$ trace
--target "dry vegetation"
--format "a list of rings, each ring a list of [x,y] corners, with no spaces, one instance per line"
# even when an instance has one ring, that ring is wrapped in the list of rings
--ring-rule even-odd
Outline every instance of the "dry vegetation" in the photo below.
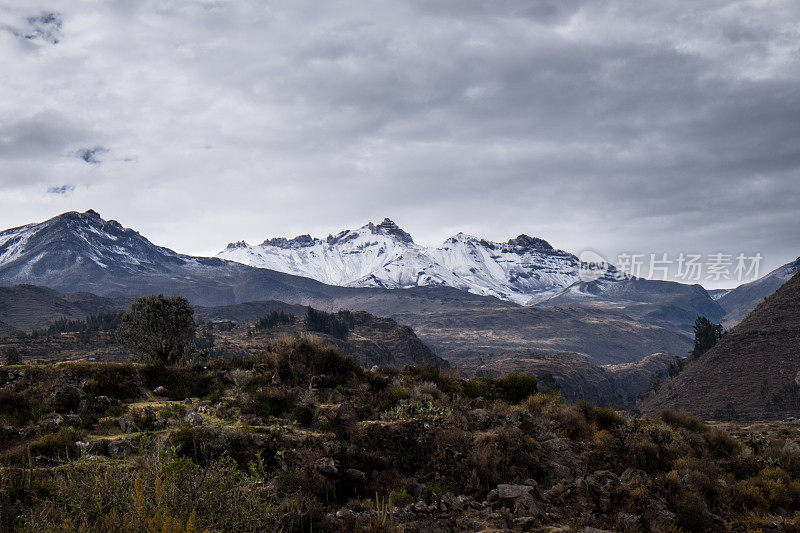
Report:
[[[0,367],[0,523],[3,529],[25,531],[321,531],[417,531],[433,525],[444,530],[536,530],[548,524],[579,531],[587,526],[625,531],[797,529],[800,522],[800,453],[794,433],[735,439],[683,412],[669,412],[650,420],[630,420],[619,413],[583,402],[570,407],[556,393],[536,393],[536,381],[528,375],[463,380],[430,366],[367,371],[312,336],[276,338],[260,355],[182,366],[74,362]]]

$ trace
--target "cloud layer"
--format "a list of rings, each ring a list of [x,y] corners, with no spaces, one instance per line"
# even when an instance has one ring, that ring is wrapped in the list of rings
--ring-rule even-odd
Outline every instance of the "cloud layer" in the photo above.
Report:
[[[459,230],[502,241],[525,231],[574,252],[590,246],[612,257],[621,252],[762,252],[768,268],[800,256],[800,64],[799,5],[796,1],[665,2],[549,0],[303,2],[225,1],[110,1],[99,5],[21,0],[0,8],[0,63],[6,82],[0,85],[0,228],[42,219],[69,209],[93,209],[138,229],[156,242],[185,252],[212,253],[230,241],[300,233],[325,234],[389,216],[422,242],[434,243]],[[66,183],[75,185],[71,194],[47,194]]]

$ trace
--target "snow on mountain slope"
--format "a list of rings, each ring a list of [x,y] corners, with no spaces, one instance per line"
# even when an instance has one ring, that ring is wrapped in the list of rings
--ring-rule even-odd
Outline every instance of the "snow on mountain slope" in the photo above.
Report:
[[[34,223],[0,232],[0,271],[4,277],[15,283],[39,282],[54,277],[62,277],[77,269],[87,270],[99,273],[108,271],[131,272],[161,271],[168,265],[185,265],[190,259],[165,248],[155,246],[134,230],[124,228],[114,220],[105,221],[95,212],[90,210],[84,213],[68,212],[41,223]]]
[[[333,285],[366,287],[405,288],[416,286],[444,285],[483,295],[489,295],[527,305],[543,299],[578,280],[579,259],[573,255],[556,249],[544,240],[523,235],[502,243],[491,242],[460,233],[448,239],[439,247],[425,247],[414,243],[410,235],[388,219],[379,224],[370,223],[356,230],[347,230],[323,240],[304,235],[291,239],[273,238],[253,247],[242,241],[230,244],[217,257],[255,266],[308,277]]]

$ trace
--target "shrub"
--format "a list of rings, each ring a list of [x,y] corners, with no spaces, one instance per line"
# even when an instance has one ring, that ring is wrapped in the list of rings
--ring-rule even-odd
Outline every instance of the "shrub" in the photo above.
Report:
[[[352,320],[351,315],[345,312],[341,312],[333,314],[317,310],[309,306],[307,310],[305,318],[306,326],[309,330],[327,334],[342,339],[346,338],[350,329],[347,318]]]
[[[31,416],[31,403],[27,397],[17,392],[5,389],[0,389],[0,422],[7,423],[18,426],[23,425]]]
[[[271,416],[279,417],[288,411],[291,406],[291,400],[282,389],[268,388],[263,388],[253,393],[252,393],[242,407],[242,412],[256,415],[263,418]]]
[[[407,399],[411,397],[411,393],[408,388],[400,385],[393,385],[389,390],[389,395],[393,401],[397,401]]]
[[[90,376],[83,386],[84,392],[98,396],[107,396],[111,398],[123,399],[136,398],[139,394],[134,366],[129,364],[96,364],[88,363],[84,366],[74,365],[74,372],[87,372]]]
[[[706,436],[710,450],[716,457],[729,457],[735,454],[740,449],[740,444],[736,440],[721,429],[716,427],[711,429]]]
[[[82,437],[74,428],[64,428],[55,433],[48,434],[29,444],[29,448],[32,455],[41,455],[47,457],[55,457],[61,455],[68,457],[77,453],[74,443]]]
[[[585,440],[591,438],[593,432],[585,417],[580,411],[567,407],[562,407],[555,412],[555,417],[565,436],[574,440]]]
[[[391,492],[389,496],[391,503],[399,507],[403,507],[410,504],[414,502],[413,496],[405,489],[399,489]]]
[[[512,373],[499,380],[498,384],[503,394],[505,400],[515,404],[520,402],[537,393],[537,380],[533,375],[518,373]]]
[[[441,397],[441,392],[435,383],[428,381],[424,381],[413,388],[412,397],[417,400],[430,401]]]
[[[670,409],[660,412],[660,417],[664,422],[673,427],[681,428],[695,432],[703,432],[708,430],[708,426],[698,418],[687,411],[682,409],[677,411]]]
[[[484,396],[485,392],[478,380],[473,379],[464,382],[462,388],[464,395],[471,399],[475,399]]]
[[[311,427],[315,420],[317,411],[315,406],[307,404],[300,404],[295,407],[293,411],[293,415],[298,424],[304,427]]]
[[[575,409],[582,413],[587,420],[594,423],[601,429],[609,429],[624,423],[624,418],[616,413],[611,409],[606,407],[601,407],[595,406],[586,401],[580,401],[575,405]]]
[[[295,321],[295,316],[292,314],[288,314],[282,311],[271,311],[271,312],[257,320],[255,323],[255,329],[258,331],[269,329],[278,326],[278,325],[291,324]]]
[[[19,351],[15,347],[11,346],[12,347],[6,347],[3,352],[4,356],[4,360],[6,365],[15,365],[20,364],[21,360],[21,356]]]

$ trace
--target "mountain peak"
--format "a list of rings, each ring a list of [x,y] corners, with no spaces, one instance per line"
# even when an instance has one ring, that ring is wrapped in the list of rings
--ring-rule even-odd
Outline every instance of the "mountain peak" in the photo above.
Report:
[[[406,243],[412,243],[413,241],[412,236],[403,230],[394,222],[390,218],[385,218],[382,222],[376,226],[370,223],[369,226],[373,233],[379,233],[393,236]]]
[[[531,237],[525,234],[522,234],[517,237],[508,241],[508,244],[515,247],[527,249],[531,249],[548,251],[552,251],[553,247],[545,240],[535,237]]]
[[[319,241],[308,234],[302,234],[290,239],[283,237],[274,238],[265,240],[262,244],[262,246],[272,246],[280,248],[296,248],[312,246],[318,243]]]

